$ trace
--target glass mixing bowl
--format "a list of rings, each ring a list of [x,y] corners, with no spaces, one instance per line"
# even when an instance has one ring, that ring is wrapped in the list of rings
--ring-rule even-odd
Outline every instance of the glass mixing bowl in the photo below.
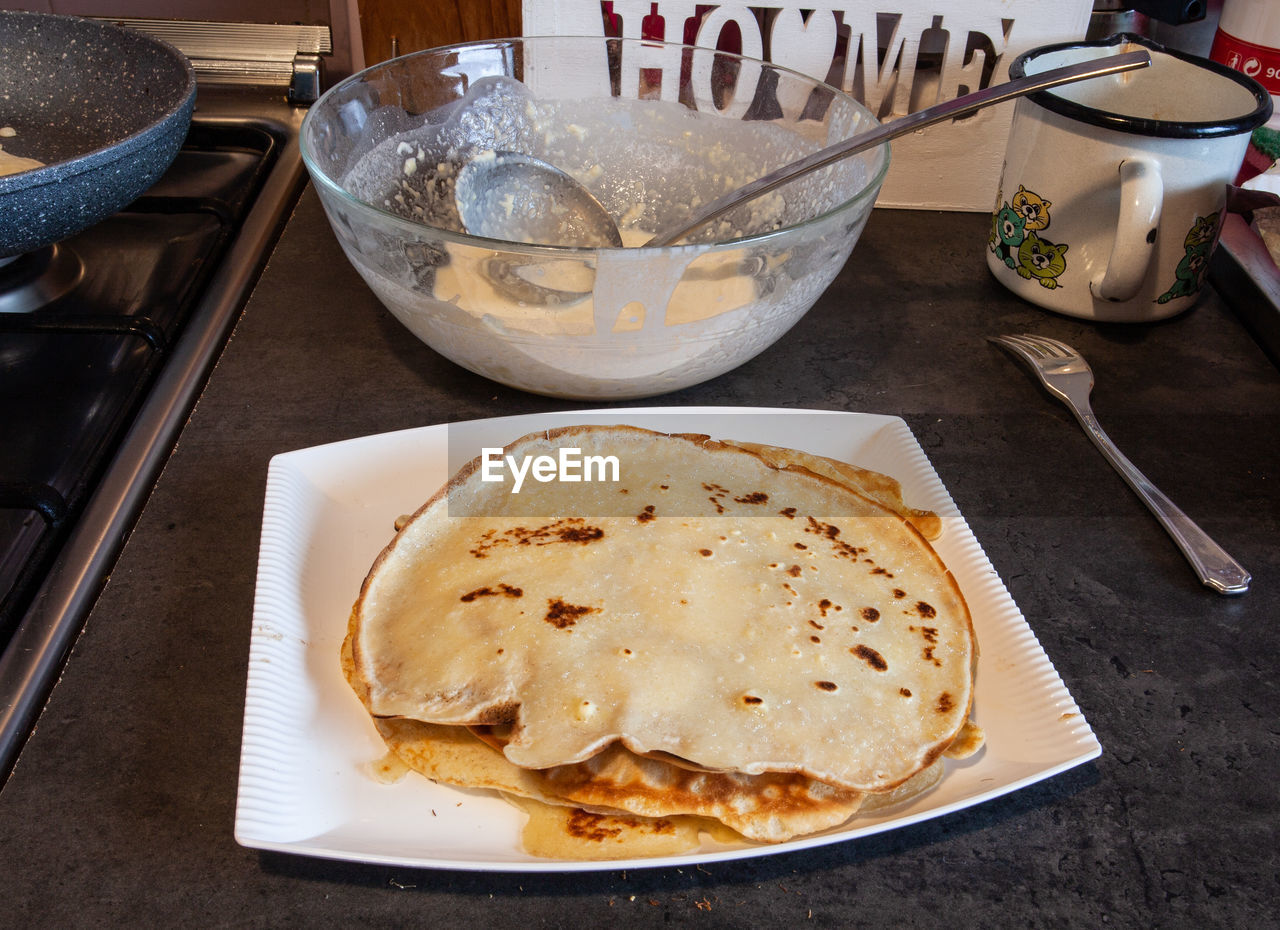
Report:
[[[723,52],[653,42],[587,37],[526,37],[430,49],[376,65],[334,86],[311,108],[302,125],[302,153],[335,233],[351,263],[394,316],[425,343],[458,364],[505,385],[562,398],[615,400],[655,395],[702,382],[740,365],[775,342],[810,308],[843,266],[864,227],[889,164],[887,144],[835,164],[741,207],[674,247],[631,247],[714,198],[799,157],[876,125],[874,116],[852,97],[797,72]],[[454,178],[466,161],[494,150],[520,151],[556,165],[588,187],[618,221],[628,248],[584,248],[480,238],[463,231],[453,199]]]

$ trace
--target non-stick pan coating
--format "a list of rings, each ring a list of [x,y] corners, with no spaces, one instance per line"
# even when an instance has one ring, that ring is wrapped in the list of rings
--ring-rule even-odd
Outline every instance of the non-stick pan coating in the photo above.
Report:
[[[109,23],[48,14],[0,11],[0,127],[11,127],[16,133],[0,139],[5,152],[42,161],[45,167],[0,178],[0,259],[29,252],[67,237],[115,213],[149,188],[170,165],[188,132],[197,86],[189,61],[173,47],[143,34]]]

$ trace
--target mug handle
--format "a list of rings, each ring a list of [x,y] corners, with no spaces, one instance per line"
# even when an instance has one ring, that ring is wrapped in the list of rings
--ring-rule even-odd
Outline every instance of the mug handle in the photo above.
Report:
[[[1145,278],[1154,254],[1163,201],[1163,183],[1159,165],[1154,161],[1143,158],[1124,159],[1119,165],[1120,185],[1120,210],[1114,243],[1105,271],[1089,284],[1094,297],[1111,301],[1126,301],[1136,295]]]

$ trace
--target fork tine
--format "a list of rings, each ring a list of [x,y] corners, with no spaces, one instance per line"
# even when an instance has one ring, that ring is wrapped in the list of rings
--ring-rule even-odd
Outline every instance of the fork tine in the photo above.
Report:
[[[1007,334],[990,338],[990,341],[1003,345],[1017,352],[1030,361],[1036,361],[1044,357],[1046,353],[1037,346],[1032,337],[1027,335]]]
[[[1040,347],[1047,355],[1059,357],[1068,358],[1078,355],[1076,351],[1066,344],[1058,340],[1045,336],[1034,336],[1029,338],[1040,346]]]
[[[1011,346],[1018,346],[1030,353],[1038,360],[1051,358],[1064,359],[1076,359],[1080,357],[1078,352],[1065,343],[1050,337],[1023,333],[1025,334],[1007,335],[1000,337],[1000,341]]]

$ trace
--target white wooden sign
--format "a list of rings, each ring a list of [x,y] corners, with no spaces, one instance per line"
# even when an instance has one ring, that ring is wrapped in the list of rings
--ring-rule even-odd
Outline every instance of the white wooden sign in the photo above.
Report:
[[[841,87],[886,121],[1008,78],[1008,64],[1025,50],[1049,43],[1080,40],[1086,34],[1092,0],[899,0],[896,7],[886,0],[811,0],[791,7],[727,1],[713,6],[685,0],[612,0],[523,0],[523,30],[526,35],[605,35],[605,6],[612,11],[611,25],[626,38],[654,37],[659,28],[665,40],[713,48],[728,37],[749,57],[766,59]],[[890,171],[878,202],[882,206],[979,211],[990,211],[994,205],[1013,104],[1006,103],[895,141]],[[645,61],[624,63],[624,79],[640,69],[680,69],[680,56],[655,48]]]

